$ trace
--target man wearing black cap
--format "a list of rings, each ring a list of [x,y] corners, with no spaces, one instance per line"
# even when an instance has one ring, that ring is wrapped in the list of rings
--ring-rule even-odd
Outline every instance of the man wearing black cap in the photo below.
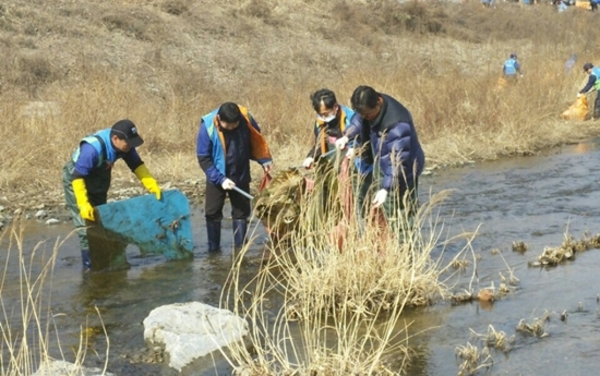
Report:
[[[589,78],[587,83],[582,90],[578,93],[577,97],[584,95],[593,88],[598,92],[600,89],[600,68],[593,66],[593,64],[588,62],[584,64],[583,68],[584,72],[588,74]],[[597,95],[594,103],[593,118],[595,119],[600,118],[600,95]]]
[[[118,159],[122,158],[148,191],[155,194],[157,199],[161,200],[161,192],[160,188],[137,153],[136,148],[143,144],[143,140],[138,133],[135,124],[129,120],[120,120],[110,128],[102,130],[81,140],[71,159],[65,165],[63,169],[63,185],[67,207],[70,211],[80,241],[82,260],[84,271],[88,271],[92,268],[86,229],[85,220],[95,221],[93,207],[107,203],[107,193],[110,186],[112,166]]]

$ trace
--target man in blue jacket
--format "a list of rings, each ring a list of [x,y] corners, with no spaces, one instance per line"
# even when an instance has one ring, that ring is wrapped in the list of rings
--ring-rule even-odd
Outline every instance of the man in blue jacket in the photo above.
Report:
[[[235,248],[239,249],[246,243],[247,223],[251,213],[251,204],[248,198],[232,189],[236,187],[248,193],[251,181],[250,170],[250,160],[254,160],[261,164],[265,172],[269,172],[272,166],[272,158],[267,144],[260,132],[260,128],[248,110],[232,102],[226,102],[208,114],[202,117],[197,140],[197,156],[200,166],[206,175],[205,212],[209,252],[216,252],[220,250],[221,224],[223,216],[222,211],[226,195],[230,199],[232,210],[234,241]]]
[[[111,128],[102,130],[81,140],[71,159],[64,166],[62,175],[66,204],[71,213],[80,243],[83,267],[84,271],[89,271],[92,267],[85,221],[95,221],[94,206],[105,204],[107,200],[107,194],[110,186],[112,166],[119,159],[123,159],[131,170],[149,192],[155,194],[157,199],[161,200],[161,190],[135,149],[143,144],[143,140],[140,136],[134,123],[127,119],[116,122]]]
[[[400,231],[403,227],[401,223],[403,216],[411,220],[416,212],[418,204],[418,176],[422,173],[425,162],[424,152],[419,142],[411,114],[400,102],[388,95],[376,92],[371,86],[359,86],[354,91],[351,100],[352,106],[356,113],[349,128],[345,132],[345,136],[336,141],[336,147],[343,150],[351,139],[363,146],[361,155],[363,170],[367,172],[365,181],[369,181],[369,165],[373,166],[372,184],[376,185],[376,192],[371,203],[373,207],[383,207],[385,215],[393,230]],[[367,212],[364,197],[359,197],[359,207],[363,215]],[[347,154],[351,158],[355,152],[351,148]]]
[[[600,118],[600,95],[597,94],[600,90],[600,68],[596,67],[590,62],[584,64],[583,68],[584,72],[588,74],[589,78],[587,84],[580,91],[577,96],[578,98],[584,95],[593,88],[597,91],[596,99],[594,103],[593,116],[594,119]]]

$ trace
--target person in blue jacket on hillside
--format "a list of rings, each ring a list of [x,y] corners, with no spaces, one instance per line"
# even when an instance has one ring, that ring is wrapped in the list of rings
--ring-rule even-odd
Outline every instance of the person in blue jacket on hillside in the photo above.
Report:
[[[266,141],[260,131],[260,127],[247,109],[232,102],[226,102],[208,114],[202,117],[197,140],[197,158],[201,168],[206,175],[205,213],[209,252],[216,252],[220,250],[222,212],[226,195],[230,199],[232,210],[234,241],[234,245],[237,250],[246,243],[247,223],[251,213],[251,204],[249,199],[232,188],[237,187],[243,191],[248,193],[251,181],[250,168],[250,160],[254,160],[261,164],[265,172],[270,172],[272,165],[272,158]]]
[[[506,60],[503,66],[503,74],[504,78],[509,79],[515,79],[519,76],[516,76],[522,73],[520,71],[520,66],[517,60],[517,55],[514,53],[512,53],[509,58],[510,59]]]
[[[110,186],[112,166],[119,159],[123,159],[129,168],[141,182],[143,186],[160,201],[162,193],[160,188],[135,149],[143,144],[143,140],[140,136],[135,125],[132,121],[125,119],[117,122],[110,128],[102,130],[86,137],[81,140],[78,147],[63,168],[63,185],[66,203],[71,215],[80,241],[83,269],[88,272],[92,267],[85,221],[95,221],[94,207],[99,205],[106,204],[108,191]]]
[[[584,72],[588,74],[589,78],[587,84],[581,89],[577,95],[578,98],[583,95],[586,95],[593,87],[597,92],[596,98],[594,103],[593,116],[594,119],[600,118],[600,95],[598,95],[598,91],[600,91],[600,68],[596,67],[590,62],[584,64],[583,68]]]
[[[374,185],[375,190],[369,189],[374,196],[371,202],[372,207],[382,207],[387,220],[392,230],[400,233],[404,227],[400,222],[406,217],[411,223],[418,206],[418,178],[424,169],[425,157],[413,121],[412,115],[406,107],[390,96],[376,91],[371,86],[359,86],[354,91],[351,99],[352,107],[356,113],[343,137],[336,141],[336,147],[341,150],[352,140],[361,146],[361,172],[365,173],[364,181],[369,185]],[[360,213],[364,216],[369,212],[366,202],[367,190],[360,189],[358,201]],[[350,148],[347,153],[350,158],[354,156],[354,148]]]

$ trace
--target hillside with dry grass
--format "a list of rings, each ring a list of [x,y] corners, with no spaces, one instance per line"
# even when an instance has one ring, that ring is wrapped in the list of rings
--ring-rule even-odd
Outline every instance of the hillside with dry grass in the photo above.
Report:
[[[194,154],[199,118],[226,100],[249,106],[271,145],[278,169],[299,164],[311,145],[313,113],[308,94],[324,86],[335,90],[341,103],[347,103],[354,88],[364,83],[400,99],[413,113],[418,131],[426,152],[428,167],[438,167],[517,154],[530,154],[550,146],[600,133],[597,122],[566,123],[557,116],[571,104],[585,77],[579,66],[594,59],[600,40],[599,15],[576,8],[560,14],[548,4],[530,7],[500,2],[497,9],[484,9],[478,1],[456,4],[429,1],[400,4],[396,1],[234,0],[99,0],[95,1],[13,0],[0,5],[0,196],[9,207],[36,198],[48,204],[62,202],[61,169],[81,137],[127,117],[135,122],[146,142],[139,150],[143,159],[164,187],[179,187],[193,196],[201,194],[203,177]],[[518,84],[500,91],[494,90],[503,62],[512,51],[518,54],[525,74]],[[113,187],[140,186],[122,163],[116,164]],[[573,52],[579,55],[577,67],[567,76],[562,66]]]

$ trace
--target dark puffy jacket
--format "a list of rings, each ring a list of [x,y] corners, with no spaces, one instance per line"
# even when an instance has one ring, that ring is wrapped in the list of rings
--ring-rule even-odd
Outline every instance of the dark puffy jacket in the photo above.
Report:
[[[370,122],[365,120],[357,113],[354,117],[350,126],[345,133],[351,140],[356,138],[360,144],[365,140],[371,141],[362,156],[367,164],[375,160],[379,162],[378,166],[383,177],[381,188],[389,190],[397,187],[402,191],[422,173],[425,163],[425,157],[416,132],[410,112],[398,101],[387,95],[381,94],[384,101],[380,113],[376,119]]]

